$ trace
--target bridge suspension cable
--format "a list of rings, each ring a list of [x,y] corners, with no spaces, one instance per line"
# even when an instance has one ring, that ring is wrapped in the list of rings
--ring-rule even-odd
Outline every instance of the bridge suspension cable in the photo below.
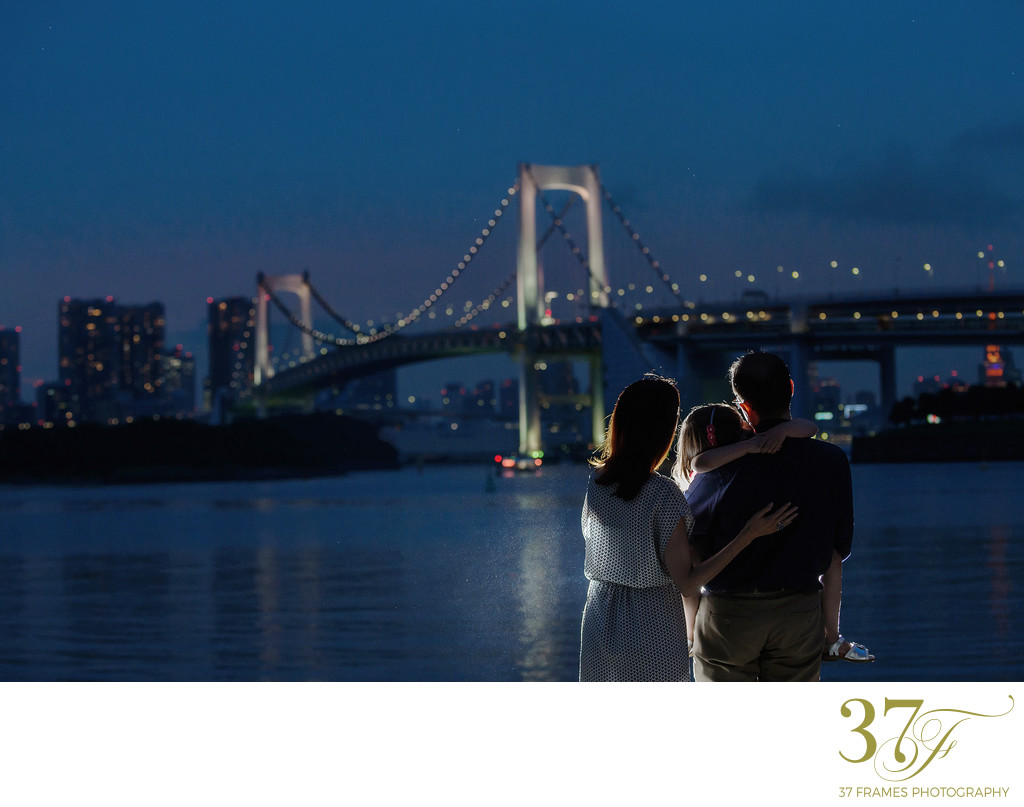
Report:
[[[273,291],[260,280],[259,287],[295,327],[308,334],[316,341],[342,347],[379,341],[398,332],[414,323],[449,291],[478,253],[501,219],[512,198],[518,191],[518,180],[508,190],[484,228],[445,280],[418,306],[406,315],[400,315],[396,322],[383,324],[381,328],[364,327],[338,314],[306,279],[311,294],[331,317],[355,334],[355,338],[338,337],[308,326],[295,316]],[[479,306],[460,320],[460,324],[464,324],[488,308],[507,287],[515,276],[514,272],[512,278],[505,281]]]
[[[466,312],[460,319],[455,322],[455,327],[460,327],[467,324],[481,314],[489,309],[505,292],[516,279],[518,271],[514,271],[480,303]],[[553,222],[537,243],[538,252],[550,236],[557,228]],[[577,197],[573,196],[567,203],[562,211],[561,216],[564,216]]]
[[[357,323],[351,321],[336,312],[311,283],[308,270],[303,276],[311,295],[321,306],[330,317],[350,331],[357,334],[361,332],[361,326]]]
[[[637,247],[648,263],[677,300],[684,305],[689,304],[680,294],[678,283],[673,282],[670,276],[662,270],[660,262],[654,257],[649,248],[644,244],[639,235],[633,228],[631,223],[623,214],[620,208],[604,185],[599,183],[602,194],[614,213],[629,235],[631,240]]]

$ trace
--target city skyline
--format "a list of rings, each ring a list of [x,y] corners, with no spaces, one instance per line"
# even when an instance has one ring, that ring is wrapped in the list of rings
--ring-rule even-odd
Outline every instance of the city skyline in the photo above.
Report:
[[[62,358],[70,353],[67,316],[69,309],[91,310],[94,305],[118,313],[118,341],[125,335],[124,369],[118,371],[122,391],[137,399],[140,395],[160,397],[158,388],[166,382],[158,371],[148,366],[129,367],[130,334],[143,334],[143,345],[147,344],[145,333],[157,327],[155,347],[138,354],[149,362],[148,351],[153,349],[166,360],[188,358],[193,376],[206,391],[195,400],[197,413],[209,412],[216,389],[223,387],[234,399],[241,391],[246,397],[253,378],[256,299],[242,296],[207,301],[208,317],[202,354],[209,360],[197,363],[192,351],[179,344],[164,346],[165,322],[163,304],[157,300],[144,305],[125,304],[111,297],[62,300],[59,313],[61,337],[60,379],[36,383],[32,389],[25,389],[20,371],[3,358],[8,380],[1,388],[7,397],[21,385],[21,403],[31,406],[39,402],[39,394],[70,383],[68,359]],[[450,384],[470,386],[517,378],[519,370],[512,355],[499,353],[437,360],[395,368],[394,405],[419,407],[445,395],[438,374],[442,367]],[[896,353],[897,398],[916,397],[924,386],[989,384],[986,363],[996,349],[995,361],[1006,359],[1008,370],[1016,367],[1011,346],[1003,349],[1003,358],[998,356],[999,347],[970,346],[933,348],[933,353],[963,357],[967,370],[951,369],[933,373],[901,370],[900,348]],[[812,376],[840,387],[844,403],[856,403],[864,392],[879,397],[879,365],[870,361],[817,360]],[[0,335],[12,339],[16,356],[19,352],[21,330],[0,328]],[[589,373],[582,358],[575,361],[576,371],[586,377]],[[279,332],[298,334],[297,328],[278,322]],[[147,390],[137,389],[139,381],[131,381],[132,374],[140,374]],[[224,322],[216,312],[224,310],[229,305],[232,312]],[[1006,380],[1014,384],[1019,380],[1014,369]],[[402,375],[420,375],[416,379],[400,381]],[[132,321],[140,315],[145,318],[139,322]],[[133,339],[138,350],[139,335]],[[246,364],[248,382],[244,382]],[[861,371],[849,373],[851,367]],[[679,378],[682,385],[689,379]]]
[[[605,184],[688,297],[720,300],[736,293],[734,273],[758,277],[754,287],[771,294],[985,285],[987,246],[1004,262],[994,281],[1019,286],[1024,257],[1021,222],[1024,171],[1023,60],[1015,41],[1024,19],[1020,4],[901,3],[854,9],[736,3],[694,10],[658,1],[624,14],[577,3],[503,7],[453,3],[440,10],[389,1],[360,9],[315,2],[298,11],[276,3],[185,3],[159,10],[116,5],[100,14],[63,1],[17,8],[0,34],[0,270],[4,278],[0,325],[22,328],[23,398],[35,383],[57,377],[54,309],[61,298],[113,297],[136,304],[161,299],[167,309],[167,342],[204,353],[205,299],[255,293],[255,276],[311,270],[325,296],[352,317],[380,320],[414,307],[454,265],[524,161],[551,164],[598,163]],[[899,377],[972,372],[980,357],[947,352],[908,359]],[[514,247],[506,244],[498,262],[514,263]],[[607,241],[616,224],[606,213]]]

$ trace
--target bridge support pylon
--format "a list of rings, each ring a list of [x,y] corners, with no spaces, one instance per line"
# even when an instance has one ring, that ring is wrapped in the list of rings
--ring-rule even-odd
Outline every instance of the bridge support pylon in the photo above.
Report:
[[[261,272],[258,276],[258,295],[256,319],[256,348],[254,372],[254,382],[257,387],[265,380],[273,376],[274,372],[270,361],[269,348],[269,312],[270,292],[287,292],[297,295],[300,301],[301,321],[308,328],[312,328],[311,295],[307,274],[293,274],[274,276],[265,276]],[[314,356],[314,344],[312,336],[308,333],[302,332],[302,356],[308,358]]]
[[[545,299],[542,274],[538,269],[536,206],[538,192],[549,189],[573,191],[584,201],[586,208],[590,301],[592,307],[608,307],[608,281],[602,238],[601,203],[602,198],[596,165],[564,166],[550,166],[522,163],[519,167],[520,228],[517,262],[518,328],[521,332],[542,327]],[[519,453],[529,455],[542,449],[540,406],[536,365],[538,358],[527,335],[520,353],[519,418]],[[602,386],[599,378],[593,378],[594,370],[592,366],[593,408],[595,412],[595,443],[603,437],[604,407],[600,398]],[[597,428],[598,409],[602,427]]]

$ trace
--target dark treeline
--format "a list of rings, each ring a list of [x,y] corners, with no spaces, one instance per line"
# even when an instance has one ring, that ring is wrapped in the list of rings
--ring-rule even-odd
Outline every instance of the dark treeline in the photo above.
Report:
[[[263,420],[243,420],[221,427],[180,420],[147,420],[116,426],[84,424],[68,429],[6,430],[0,434],[0,482],[119,482],[236,479],[337,474],[349,471],[398,467],[397,450],[377,437],[377,427],[341,415],[319,413],[274,417]]]
[[[964,389],[944,388],[936,392],[923,393],[916,399],[908,397],[896,403],[890,412],[889,421],[897,427],[926,421],[929,415],[937,416],[944,421],[954,420],[976,420],[986,418],[1000,418],[1024,415],[1024,387],[1015,384],[1002,387],[971,386]]]

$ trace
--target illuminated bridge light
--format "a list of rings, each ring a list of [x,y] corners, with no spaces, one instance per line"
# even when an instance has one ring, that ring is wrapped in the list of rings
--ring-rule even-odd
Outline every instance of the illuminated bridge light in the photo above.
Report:
[[[962,312],[957,312],[955,315],[956,319],[958,320],[962,320],[963,316]]]
[[[681,318],[683,322],[688,322],[689,320],[689,316],[688,314],[684,314]]]
[[[830,266],[833,268],[837,268],[838,267],[838,263],[835,259],[830,262]]]
[[[755,282],[755,275],[751,274],[747,276],[747,281],[751,283]]]
[[[898,318],[899,314],[898,312],[894,310],[894,311],[891,312],[891,317],[894,319]]]
[[[827,316],[825,312],[820,312],[819,315],[819,319],[823,321],[826,320]]]
[[[853,318],[858,321],[861,317],[861,313],[858,311],[853,313]]]
[[[708,276],[705,274],[701,274],[699,277],[700,282],[705,282],[708,280]]]
[[[860,271],[858,267],[853,267],[850,272],[854,275],[859,275]]]
[[[924,314],[920,312],[918,312],[916,316],[919,321],[923,320],[924,318]]]
[[[739,278],[742,277],[742,271],[738,270],[737,269],[734,273],[735,277]]]
[[[937,310],[933,310],[932,313],[933,318],[935,318],[939,317],[939,311]]]
[[[700,316],[701,320],[705,322],[708,321],[709,318],[707,313],[702,313]]]
[[[792,279],[798,279],[799,277],[799,272],[794,270],[791,274]]]
[[[978,317],[982,317],[983,315],[983,311],[979,309],[977,310],[976,311],[976,316]]]

